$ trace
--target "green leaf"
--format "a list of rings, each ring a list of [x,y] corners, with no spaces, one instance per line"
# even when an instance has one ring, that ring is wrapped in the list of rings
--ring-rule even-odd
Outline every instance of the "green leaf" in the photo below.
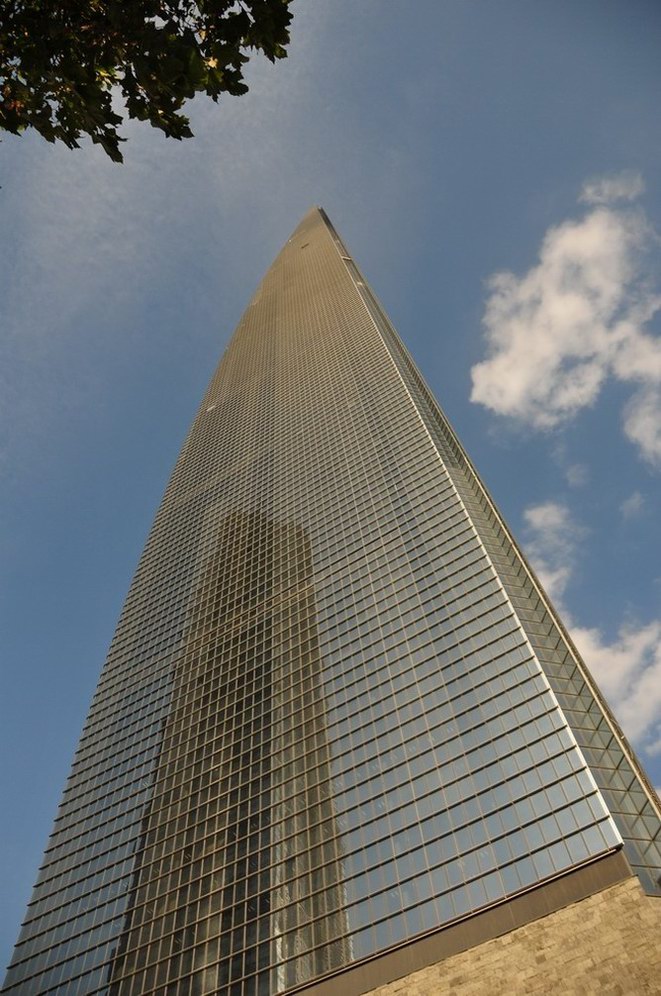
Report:
[[[128,117],[149,122],[170,137],[180,139],[193,136],[187,119],[180,111],[186,101],[202,90],[216,102],[221,94],[239,95],[248,91],[242,72],[251,50],[260,51],[272,60],[286,56],[291,17],[289,0],[245,0],[237,7],[233,0],[170,0],[164,22],[162,0],[68,0],[63,4],[34,0],[25,0],[12,6],[11,16],[0,21],[0,129],[19,135],[31,127],[49,142],[58,141],[77,149],[81,135],[93,139],[113,161],[121,162],[119,127],[123,118],[112,110],[110,89],[119,82]]]

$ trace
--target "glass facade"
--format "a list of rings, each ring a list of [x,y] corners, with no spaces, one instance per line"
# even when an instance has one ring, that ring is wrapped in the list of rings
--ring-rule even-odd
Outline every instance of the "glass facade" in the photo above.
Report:
[[[219,993],[248,996],[284,993],[504,900],[623,847],[650,892],[661,871],[659,810],[640,768],[456,439],[346,249],[321,210],[313,209],[284,247],[249,305],[209,387],[171,478],[132,584],[86,724],[3,992],[68,996],[183,996]]]

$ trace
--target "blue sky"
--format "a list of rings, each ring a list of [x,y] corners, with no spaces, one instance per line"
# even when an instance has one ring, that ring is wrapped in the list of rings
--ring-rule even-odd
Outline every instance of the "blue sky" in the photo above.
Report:
[[[96,147],[70,152],[32,136],[4,139],[0,151],[0,394],[2,706],[2,852],[5,857],[0,943],[8,958],[112,631],[168,474],[216,361],[264,271],[310,204],[323,204],[389,313],[518,538],[537,567],[656,785],[661,784],[661,319],[661,62],[661,9],[655,1],[423,0],[405,5],[390,0],[310,0],[295,3],[290,58],[277,66],[255,61],[250,70],[251,94],[217,105],[196,100],[192,110],[194,141],[169,142],[147,127],[126,127],[125,166],[114,166]]]

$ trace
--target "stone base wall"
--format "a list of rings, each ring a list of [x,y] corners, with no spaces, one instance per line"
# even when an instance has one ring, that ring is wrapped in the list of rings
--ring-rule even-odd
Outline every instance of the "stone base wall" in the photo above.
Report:
[[[636,878],[630,878],[596,894],[424,969],[370,991],[371,996],[518,996],[522,994],[547,994],[551,996],[659,996],[661,992],[661,899],[646,896]]]

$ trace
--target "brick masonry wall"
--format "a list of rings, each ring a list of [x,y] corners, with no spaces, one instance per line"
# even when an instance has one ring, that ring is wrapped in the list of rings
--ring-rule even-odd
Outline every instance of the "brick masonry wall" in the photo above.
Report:
[[[661,899],[645,896],[636,878],[631,878],[601,892],[429,967],[371,991],[370,996],[517,996],[531,993],[551,996],[659,996],[661,992]]]

